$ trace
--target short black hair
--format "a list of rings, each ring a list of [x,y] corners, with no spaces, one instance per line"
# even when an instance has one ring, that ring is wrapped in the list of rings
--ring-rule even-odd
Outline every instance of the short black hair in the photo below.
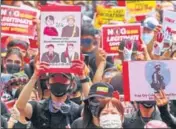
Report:
[[[91,25],[89,26],[84,26],[84,24],[81,28],[81,36],[88,35],[94,36],[100,32]]]
[[[29,45],[26,41],[18,40],[20,39],[15,39],[11,41],[10,41],[7,46],[7,49],[9,49],[16,46],[20,45],[24,47],[26,51],[28,49]]]

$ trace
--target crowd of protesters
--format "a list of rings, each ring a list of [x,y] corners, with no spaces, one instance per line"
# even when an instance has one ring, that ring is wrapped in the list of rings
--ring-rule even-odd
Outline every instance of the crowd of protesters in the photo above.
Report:
[[[174,44],[176,44],[176,40],[173,40],[173,45],[166,51],[160,55],[156,55],[153,51],[153,44],[157,39],[156,34],[162,27],[162,14],[163,10],[170,10],[175,11],[176,3],[169,0],[163,0],[159,2],[154,15],[146,17],[141,23],[144,29],[141,39],[142,43],[142,51],[140,50],[133,54],[129,52],[125,55],[124,51],[119,52],[119,56],[107,56],[106,52],[100,47],[101,41],[101,35],[100,30],[95,29],[91,23],[94,18],[95,8],[97,4],[113,6],[118,6],[116,1],[93,1],[92,3],[87,1],[63,1],[65,0],[57,2],[64,4],[82,5],[81,45],[81,59],[72,61],[71,69],[77,73],[48,73],[44,72],[49,68],[48,62],[39,62],[39,49],[32,48],[30,44],[33,40],[9,36],[10,37],[1,37],[1,44],[7,44],[7,49],[1,53],[1,83],[1,111],[1,128],[37,128],[94,128],[176,128],[176,101],[172,101],[168,100],[165,93],[162,89],[157,93],[155,93],[155,101],[123,102],[121,99],[124,93],[123,84],[122,62],[134,60],[136,61],[159,60],[174,60],[176,55],[176,50]],[[47,1],[23,1],[3,0],[1,4],[20,7],[22,4],[34,8],[39,9],[41,5],[47,4]],[[37,35],[37,44],[40,49],[40,19],[34,19],[33,23],[36,27]],[[127,106],[124,105],[130,105],[130,110],[127,111]],[[10,108],[10,104],[14,105]]]

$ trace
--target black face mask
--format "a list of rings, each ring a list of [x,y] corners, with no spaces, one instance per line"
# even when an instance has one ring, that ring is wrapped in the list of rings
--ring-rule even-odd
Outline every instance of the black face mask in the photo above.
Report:
[[[68,84],[54,83],[55,84],[50,84],[50,87],[51,93],[57,97],[61,97],[65,95],[68,91],[69,84],[68,86]]]
[[[151,108],[155,106],[156,104],[156,102],[154,101],[147,101],[145,102],[141,102],[142,105],[146,108]]]
[[[100,104],[98,101],[94,102],[96,101],[91,101],[90,99],[89,104],[89,108],[93,116],[98,117],[99,106]]]
[[[12,74],[20,72],[20,65],[16,64],[7,64],[6,67],[7,72],[10,74]]]
[[[81,105],[82,101],[81,103],[81,97],[77,97],[75,98],[74,98],[69,99],[79,105]]]

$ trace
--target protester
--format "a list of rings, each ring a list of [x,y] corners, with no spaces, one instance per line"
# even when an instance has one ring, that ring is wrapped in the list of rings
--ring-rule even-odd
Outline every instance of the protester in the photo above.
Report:
[[[100,102],[99,111],[99,115],[98,113],[100,122],[100,127],[105,128],[122,128],[124,120],[124,108],[120,101],[118,99],[114,98],[108,98],[103,100]]]
[[[10,97],[6,98],[6,102],[7,101],[15,99],[15,96],[16,92],[20,87],[25,85],[28,81],[28,76],[24,73],[15,73],[14,75],[13,73],[10,79],[6,84],[4,90],[4,94],[3,92],[2,98],[4,98],[5,100],[5,96],[9,96]]]
[[[138,106],[139,110],[133,113],[130,117],[125,119],[124,128],[144,128],[144,127],[148,121],[149,122],[151,120],[161,120],[160,114],[156,106],[156,102],[154,101],[146,101],[142,102],[138,102]]]
[[[49,79],[49,83],[51,92],[51,97],[42,101],[43,102],[39,103],[32,101],[28,103],[26,102],[28,101],[33,88],[36,82],[41,74],[41,72],[46,72],[44,71],[48,69],[48,64],[44,63],[39,63],[39,61],[36,65],[34,74],[33,75],[29,82],[24,88],[21,93],[19,98],[18,99],[16,104],[19,111],[22,112],[24,109],[26,112],[26,116],[32,123],[34,127],[51,127],[56,128],[54,127],[60,128],[64,128],[70,126],[70,125],[76,118],[80,117],[81,112],[78,105],[68,99],[68,95],[72,90],[74,86],[73,80],[73,76],[71,74],[59,73],[50,75]],[[75,69],[79,66],[75,64]],[[52,116],[48,118],[49,114],[50,115]],[[40,109],[44,108],[44,110]],[[43,116],[44,114],[45,118]]]
[[[14,48],[13,49],[9,49],[7,52],[7,55],[5,56],[3,64],[4,68],[4,73],[8,73],[10,74],[17,73],[23,70],[24,61],[22,55],[18,49]]]
[[[2,0],[2,17],[1,58],[1,81],[0,85],[1,97],[1,128],[171,128],[176,129],[176,107],[175,92],[172,87],[174,68],[170,70],[170,63],[173,64],[176,56],[175,20],[176,2],[170,0],[152,1],[129,1],[83,1],[79,0],[73,1],[56,0],[52,1],[45,0],[39,1],[26,1]],[[151,87],[152,80],[160,73],[163,77],[164,89],[159,89],[154,93]],[[69,13],[63,12],[62,7],[57,9],[62,10],[57,17],[54,11],[58,5],[63,6],[71,5]],[[42,10],[45,5],[53,8],[45,15]],[[155,72],[155,62],[160,64],[160,69],[157,74],[153,74]],[[103,28],[105,24],[115,26],[115,28],[107,29]],[[72,12],[72,9],[79,9],[75,6],[81,6],[81,11]],[[138,85],[140,82],[140,87],[133,89],[131,85]],[[138,94],[140,92],[146,88],[146,94]],[[137,63],[136,69],[131,68],[133,64]],[[140,29],[135,28],[136,23],[140,25]],[[106,47],[105,40],[109,41],[109,46]],[[142,66],[145,69],[143,75],[141,70]],[[132,91],[137,91],[133,98]],[[126,31],[123,26],[129,27]],[[47,51],[42,51],[45,46]],[[131,22],[135,26],[130,27]],[[112,55],[109,51],[115,51]],[[168,93],[170,89],[174,93]],[[133,77],[137,79],[129,80]],[[96,7],[100,5],[101,9]],[[141,65],[146,63],[145,67]],[[80,46],[76,45],[80,42]],[[22,26],[19,26],[21,21]],[[109,36],[109,39],[104,39]],[[145,100],[144,95],[147,95]],[[103,25],[99,27],[96,25]]]
[[[75,128],[98,128],[99,126],[98,114],[100,103],[101,100],[105,98],[112,97],[113,93],[113,89],[114,90],[112,86],[106,83],[96,83],[91,86],[88,97],[84,99],[84,106],[83,117],[79,118],[73,122],[72,126],[70,127]]]

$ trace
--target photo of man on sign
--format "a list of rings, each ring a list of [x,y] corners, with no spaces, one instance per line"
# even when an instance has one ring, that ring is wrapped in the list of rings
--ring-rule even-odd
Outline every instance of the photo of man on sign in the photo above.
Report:
[[[47,52],[43,53],[41,60],[41,61],[51,63],[59,63],[60,59],[59,61],[59,54],[55,52],[54,51],[54,45],[52,44],[48,44],[50,45],[46,45],[46,48],[49,50]]]
[[[67,23],[69,24],[65,26],[62,30],[62,37],[79,37],[79,29],[75,24],[75,17],[71,15],[72,16],[68,16],[67,19]]]

